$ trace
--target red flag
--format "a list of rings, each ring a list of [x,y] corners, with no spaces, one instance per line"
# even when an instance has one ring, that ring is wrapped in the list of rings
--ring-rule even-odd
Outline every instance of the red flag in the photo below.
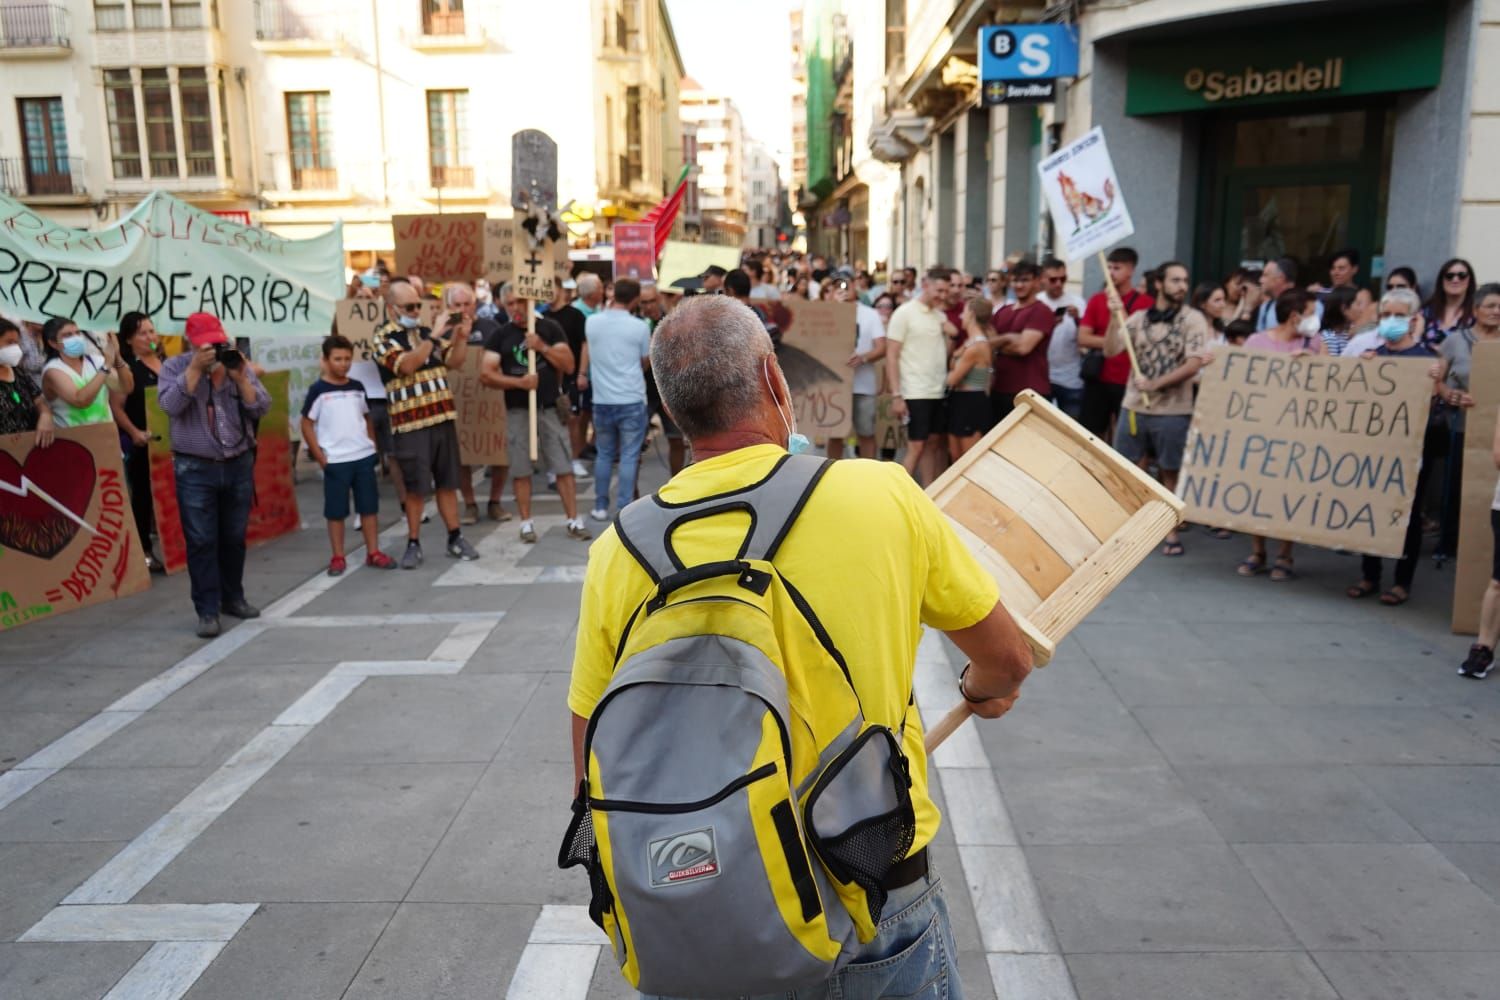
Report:
[[[674,224],[684,198],[687,179],[690,167],[684,164],[676,187],[672,194],[653,207],[640,221],[654,224],[655,248],[656,257],[660,259]]]

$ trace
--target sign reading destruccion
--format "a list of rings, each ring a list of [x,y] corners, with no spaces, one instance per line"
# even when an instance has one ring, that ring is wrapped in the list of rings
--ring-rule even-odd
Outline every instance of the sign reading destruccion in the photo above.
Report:
[[[142,545],[135,528],[121,460],[117,434],[112,424],[60,429],[50,447],[37,447],[34,433],[0,436],[0,633],[32,621],[144,590],[149,586]]]
[[[201,311],[218,315],[232,336],[278,336],[325,333],[333,319],[333,306],[344,286],[341,224],[336,223],[325,235],[294,241],[201,210],[162,192],[150,194],[114,226],[98,230],[77,230],[55,224],[14,199],[0,195],[0,311],[40,323],[53,316],[69,318],[88,331],[118,330],[120,317],[133,310],[148,314],[162,333],[181,333],[188,314]]]
[[[1400,556],[1418,474],[1431,397],[1428,363],[1419,359],[1294,357],[1275,353],[1222,348],[1204,372],[1178,489],[1189,521],[1270,537],[1382,556]]]

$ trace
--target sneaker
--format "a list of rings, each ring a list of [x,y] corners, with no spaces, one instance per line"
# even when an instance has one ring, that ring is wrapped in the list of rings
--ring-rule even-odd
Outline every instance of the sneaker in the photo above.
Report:
[[[470,503],[465,505],[465,509],[461,519],[461,525],[473,525],[478,523],[479,519],[479,512],[477,503]]]
[[[600,522],[607,522],[609,519],[608,511],[602,508],[598,508],[591,511],[590,516],[593,520]]]
[[[400,563],[401,568],[407,570],[414,570],[423,563],[423,553],[419,540],[409,539],[406,549]]]
[[[575,459],[572,463],[573,472],[575,477],[580,480],[588,479],[592,478],[592,471],[591,467],[582,461]]]
[[[523,543],[534,544],[538,541],[538,537],[534,527],[530,522],[526,522],[521,525],[519,536]]]
[[[546,486],[547,490],[553,493],[558,493],[558,486],[555,477],[549,479]]]
[[[368,555],[365,562],[366,566],[378,569],[387,570],[393,570],[397,568],[397,564],[395,560],[383,552],[377,551]]]
[[[480,556],[467,539],[460,535],[455,541],[449,543],[446,550],[448,556],[466,561],[477,560]]]
[[[222,612],[241,619],[252,619],[259,618],[261,614],[260,610],[251,605],[242,598],[236,601],[227,602],[220,607]]]
[[[505,510],[501,502],[492,500],[487,504],[487,515],[490,520],[499,523],[503,523],[512,519],[512,515]]]
[[[592,534],[584,525],[581,521],[569,523],[567,530],[569,537],[579,540],[588,540],[593,538]]]
[[[199,617],[195,633],[199,638],[213,638],[219,636],[221,632],[221,624],[217,615],[203,615]]]
[[[327,571],[327,575],[331,577],[336,577],[342,575],[348,566],[344,556],[333,556],[330,560]]]
[[[428,513],[424,513],[421,518],[420,523],[425,525],[431,523],[431,515]]]
[[[1459,675],[1472,679],[1485,679],[1494,665],[1494,652],[1488,647],[1476,644],[1471,647],[1467,658],[1458,670]]]

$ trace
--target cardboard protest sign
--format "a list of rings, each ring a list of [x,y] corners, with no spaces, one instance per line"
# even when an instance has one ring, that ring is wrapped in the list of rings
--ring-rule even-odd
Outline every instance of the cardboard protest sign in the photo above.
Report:
[[[0,436],[0,633],[33,621],[148,589],[150,583],[145,564],[145,550],[135,528],[120,453],[118,433],[112,423],[57,430],[54,442],[47,448],[36,447],[34,433]]]
[[[482,386],[479,373],[484,351],[479,345],[470,345],[461,367],[448,369],[448,379],[455,398],[461,463],[469,466],[508,465],[506,411],[503,390]]]
[[[1490,514],[1500,473],[1496,468],[1492,450],[1497,419],[1500,415],[1500,343],[1478,342],[1474,344],[1469,385],[1476,404],[1466,412],[1462,470],[1461,512],[1451,628],[1455,634],[1475,634],[1478,630],[1482,598],[1491,577],[1494,540],[1490,524]]]
[[[429,215],[392,215],[397,275],[415,274],[431,282],[454,281],[470,282],[485,272],[485,217],[482,212]]]
[[[1040,161],[1038,170],[1064,258],[1072,262],[1104,250],[1133,234],[1133,224],[1108,153],[1102,129],[1096,127],[1079,139]]]
[[[614,251],[614,274],[617,279],[622,277],[640,280],[653,280],[655,276],[655,226],[650,223],[616,223],[613,229]]]
[[[254,471],[255,497],[247,530],[247,544],[253,547],[299,529],[300,521],[293,484],[289,408],[289,372],[269,372],[260,380],[271,396],[271,409],[258,421],[257,436],[258,443]],[[151,441],[148,447],[151,487],[163,563],[169,575],[186,569],[186,545],[177,501],[169,419],[158,403],[156,387],[147,389],[146,408]]]
[[[852,369],[846,364],[857,342],[856,304],[839,302],[806,302],[788,299],[790,321],[782,330],[777,358],[790,388],[799,431],[815,441],[846,437],[852,428]]]
[[[374,333],[384,322],[384,303],[377,299],[343,299],[336,306],[336,328],[338,333],[351,341],[354,346],[356,360],[372,360]]]
[[[1294,357],[1271,352],[1222,348],[1203,374],[1178,489],[1190,521],[1259,535],[1382,556],[1400,556],[1418,474],[1431,397],[1430,362],[1419,359]]]
[[[658,270],[658,285],[667,286],[682,278],[698,277],[711,265],[717,265],[729,271],[740,266],[741,251],[738,247],[668,240],[665,245]]]
[[[511,280],[514,272],[514,230],[513,221],[509,219],[485,219],[483,240],[484,250],[483,274],[495,290],[502,284]]]
[[[546,241],[540,246],[533,249],[526,231],[517,226],[515,233],[514,252],[515,271],[512,280],[517,297],[538,302],[549,302],[554,295],[555,245],[552,241]]]
[[[288,377],[288,414],[299,414],[308,390],[322,375],[322,337],[295,337],[291,338],[252,338],[250,356],[268,372],[285,372]],[[291,439],[300,442],[300,419],[293,419],[290,425]],[[355,358],[360,357],[357,347]]]
[[[905,423],[894,416],[894,395],[887,393],[880,393],[876,398],[875,434],[877,453],[888,451],[896,452],[905,448],[908,444]]]
[[[121,316],[134,310],[148,314],[161,334],[181,334],[188,314],[200,311],[214,313],[235,336],[282,336],[321,333],[330,328],[334,304],[344,289],[342,226],[336,222],[326,234],[303,240],[292,240],[203,211],[160,191],[150,194],[114,226],[97,230],[77,230],[57,225],[14,199],[0,195],[0,312],[41,323],[54,316],[71,318],[86,330],[118,329]]]

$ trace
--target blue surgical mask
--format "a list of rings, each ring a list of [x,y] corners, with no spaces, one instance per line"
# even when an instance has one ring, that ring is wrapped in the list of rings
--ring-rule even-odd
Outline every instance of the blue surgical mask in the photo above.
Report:
[[[70,358],[79,358],[87,354],[87,342],[81,334],[75,334],[62,339],[61,344],[62,353]]]
[[[420,317],[407,314],[402,314],[396,318],[400,326],[407,329],[414,329],[418,327],[420,323]]]
[[[793,455],[805,454],[811,450],[812,444],[808,438],[796,431],[794,426],[795,416],[789,421],[778,402],[777,412],[788,432],[787,450]],[[774,401],[774,391],[769,375],[769,367],[764,367],[763,371],[768,387],[772,392]]]
[[[1406,336],[1410,328],[1410,319],[1406,317],[1389,316],[1381,318],[1377,327],[1377,332],[1383,339],[1393,342],[1399,341]]]

